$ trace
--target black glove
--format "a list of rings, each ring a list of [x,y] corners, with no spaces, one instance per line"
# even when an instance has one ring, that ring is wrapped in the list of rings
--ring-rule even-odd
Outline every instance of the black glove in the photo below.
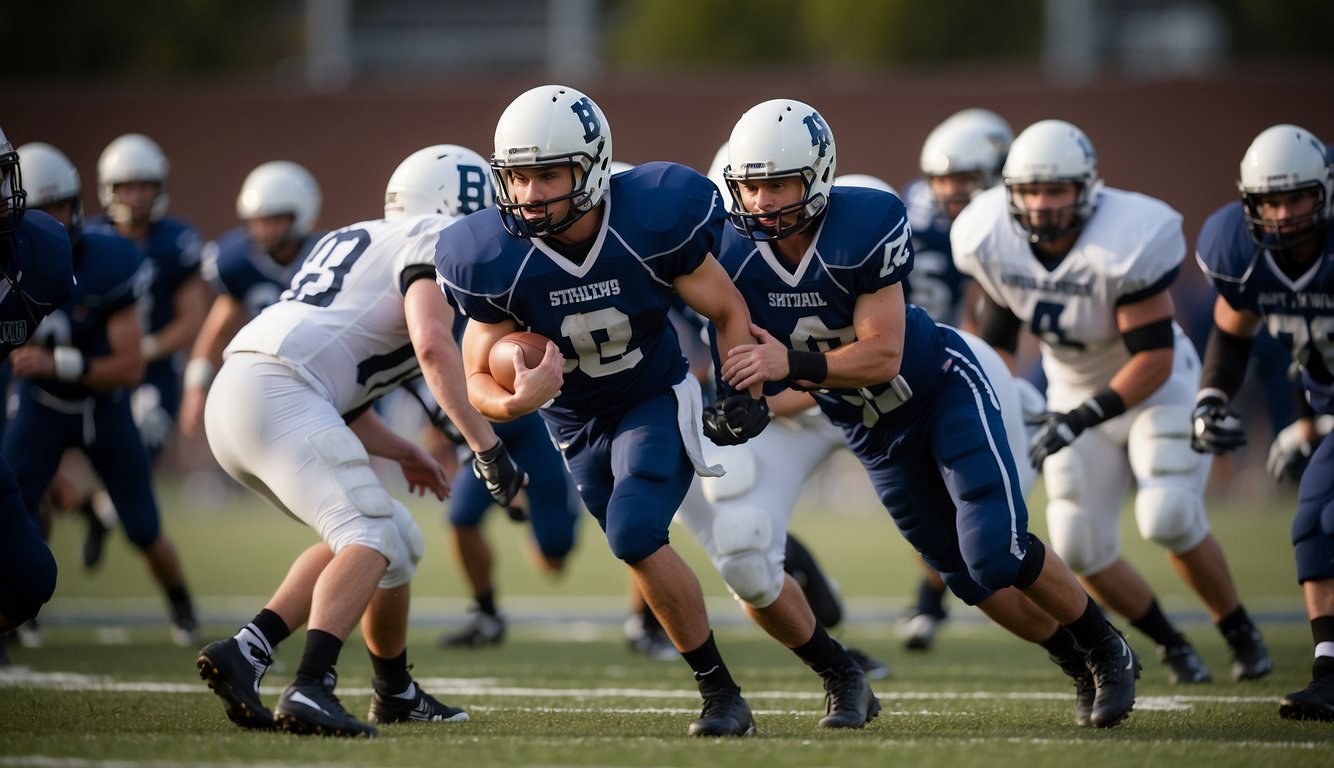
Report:
[[[1245,435],[1241,427],[1240,419],[1228,409],[1227,403],[1223,398],[1210,394],[1198,401],[1192,413],[1191,447],[1197,452],[1218,455],[1237,449],[1246,443]]]
[[[739,445],[760,434],[768,424],[772,417],[764,397],[757,400],[746,394],[734,394],[718,400],[714,405],[705,408],[703,416],[704,432],[711,441],[720,446]]]
[[[1298,429],[1300,422],[1295,423],[1280,431],[1271,445],[1267,460],[1267,469],[1275,481],[1298,483],[1320,441],[1319,437],[1314,441],[1303,440]]]
[[[474,474],[483,481],[495,502],[506,509],[511,518],[517,521],[527,520],[527,513],[515,504],[515,498],[527,481],[527,475],[514,464],[502,440],[491,448],[474,455],[473,464]]]
[[[1042,425],[1031,441],[1029,452],[1030,463],[1035,469],[1040,470],[1046,458],[1071,444],[1088,427],[1083,413],[1077,409],[1066,413],[1045,413],[1034,422]]]

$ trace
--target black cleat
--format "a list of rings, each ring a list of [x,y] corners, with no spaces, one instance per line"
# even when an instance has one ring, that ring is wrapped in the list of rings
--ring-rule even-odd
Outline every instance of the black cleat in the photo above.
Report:
[[[737,689],[711,692],[705,696],[701,717],[690,724],[687,735],[694,737],[711,736],[717,737],[728,736],[747,736],[755,733],[756,728],[751,711]]]
[[[1233,658],[1231,672],[1233,680],[1237,681],[1259,679],[1269,674],[1273,668],[1272,659],[1260,633],[1254,625],[1249,623],[1223,635],[1231,650]]]
[[[456,633],[442,636],[440,640],[441,647],[481,647],[489,645],[499,645],[503,641],[506,629],[505,619],[499,614],[490,614],[473,607],[471,620]]]
[[[1161,660],[1169,669],[1169,683],[1174,684],[1196,684],[1212,682],[1212,674],[1192,646],[1188,642],[1180,645],[1170,647],[1164,646],[1156,646],[1156,652]]]
[[[872,691],[865,675],[859,668],[848,673],[828,675],[824,680],[826,691],[826,716],[819,721],[820,728],[862,728],[879,714],[881,707],[879,700]]]
[[[105,542],[113,529],[103,523],[93,507],[91,496],[79,508],[78,513],[85,521],[87,526],[82,547],[82,559],[83,567],[87,570],[92,570],[99,564],[104,552]]]
[[[424,722],[463,723],[469,721],[469,715],[462,709],[449,706],[439,701],[421,689],[420,685],[413,682],[414,696],[410,700],[383,693],[377,688],[374,692],[367,720],[374,724],[380,725],[413,721]]]
[[[227,717],[238,726],[250,729],[271,729],[275,727],[273,714],[261,701],[258,690],[260,681],[273,659],[257,649],[252,651],[253,659],[247,658],[234,637],[208,644],[201,651],[196,663],[201,679],[206,681],[210,689],[224,701]]]
[[[333,692],[336,684],[336,674],[330,672],[322,684],[302,684],[294,682],[285,688],[275,709],[275,722],[280,730],[293,734],[372,738],[378,735],[378,730],[373,726],[358,720],[347,712]]]
[[[848,655],[864,672],[868,680],[878,680],[887,679],[890,675],[890,668],[887,663],[875,658],[856,648],[845,646],[845,650]]]
[[[1116,725],[1126,718],[1133,709],[1136,691],[1135,680],[1139,678],[1142,667],[1141,662],[1119,631],[1111,628],[1100,643],[1087,654],[1086,663],[1094,681],[1095,691],[1090,720],[1092,725],[1099,728],[1108,728]]]
[[[1074,681],[1076,693],[1075,720],[1076,724],[1081,727],[1092,727],[1092,713],[1096,690],[1093,676],[1085,662],[1084,657],[1077,655],[1064,659],[1049,654],[1050,659],[1061,667],[1062,671]]]
[[[1334,675],[1327,674],[1313,679],[1306,688],[1283,697],[1280,704],[1279,713],[1281,718],[1292,720],[1334,721]]]

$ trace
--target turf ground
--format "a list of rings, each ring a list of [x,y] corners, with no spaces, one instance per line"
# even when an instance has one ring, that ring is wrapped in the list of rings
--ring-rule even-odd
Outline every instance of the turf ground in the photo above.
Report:
[[[1287,541],[1292,496],[1247,502],[1215,500],[1210,513],[1250,611],[1258,619],[1277,662],[1273,676],[1243,685],[1229,681],[1227,648],[1161,553],[1139,541],[1126,514],[1126,554],[1139,566],[1216,675],[1212,685],[1172,687],[1143,636],[1128,634],[1146,661],[1135,712],[1124,726],[1095,732],[1072,725],[1072,688],[1041,652],[992,627],[958,602],[934,650],[922,655],[902,651],[892,625],[916,580],[915,561],[886,517],[845,473],[836,470],[807,492],[794,524],[848,596],[849,616],[839,636],[891,662],[892,678],[875,684],[886,711],[863,732],[826,733],[814,726],[824,709],[818,679],[745,620],[696,546],[680,531],[677,545],[701,576],[722,650],[757,715],[757,737],[719,742],[687,739],[684,730],[699,708],[685,662],[655,662],[629,654],[621,636],[626,576],[588,524],[565,578],[548,582],[526,563],[525,531],[495,515],[489,525],[500,559],[501,602],[511,617],[510,634],[502,648],[450,652],[436,647],[437,635],[460,622],[468,601],[443,546],[439,510],[422,502],[412,507],[431,545],[415,583],[410,660],[426,690],[471,712],[469,724],[387,726],[378,740],[353,742],[241,731],[230,724],[194,670],[195,649],[171,645],[162,604],[142,565],[121,537],[113,540],[102,568],[90,576],[78,566],[79,528],[72,520],[58,520],[52,544],[62,567],[57,596],[44,612],[44,647],[11,649],[14,665],[0,671],[0,766],[173,765],[243,766],[366,765],[407,766],[615,765],[990,766],[1334,766],[1334,725],[1284,722],[1277,717],[1277,699],[1308,681],[1311,646]],[[260,607],[294,555],[312,541],[308,531],[241,494],[215,505],[171,483],[162,484],[165,525],[183,555],[210,640],[230,634]],[[369,703],[370,667],[356,633],[339,660],[339,693],[352,712],[364,715]],[[296,666],[301,651],[299,636],[282,646],[262,692],[271,704]]]

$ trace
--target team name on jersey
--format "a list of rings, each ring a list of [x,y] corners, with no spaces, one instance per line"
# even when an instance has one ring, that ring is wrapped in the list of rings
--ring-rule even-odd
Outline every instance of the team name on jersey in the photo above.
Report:
[[[828,304],[819,292],[781,293],[771,292],[767,294],[769,307],[792,308],[819,307],[829,306]]]
[[[1054,281],[1045,279],[1040,280],[1030,275],[1024,274],[1004,274],[1001,279],[1004,285],[1018,288],[1074,296],[1093,296],[1093,284],[1058,280]]]
[[[24,344],[27,340],[27,329],[28,323],[25,321],[5,321],[0,323],[0,343],[16,346]]]
[[[554,307],[590,301],[611,296],[618,296],[621,292],[621,287],[618,279],[611,279],[606,281],[549,292],[550,305]]]
[[[1321,292],[1312,292],[1293,294],[1285,292],[1260,292],[1258,303],[1262,309],[1306,309],[1329,310],[1334,309],[1334,295]]]

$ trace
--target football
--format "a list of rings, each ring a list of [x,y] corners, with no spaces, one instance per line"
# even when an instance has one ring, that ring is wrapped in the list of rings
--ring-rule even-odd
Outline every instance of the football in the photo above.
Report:
[[[525,331],[518,331],[505,335],[493,345],[489,353],[489,366],[491,374],[498,384],[509,391],[514,392],[515,370],[513,360],[516,346],[523,351],[525,364],[530,368],[538,366],[544,357],[549,339],[537,333]]]

